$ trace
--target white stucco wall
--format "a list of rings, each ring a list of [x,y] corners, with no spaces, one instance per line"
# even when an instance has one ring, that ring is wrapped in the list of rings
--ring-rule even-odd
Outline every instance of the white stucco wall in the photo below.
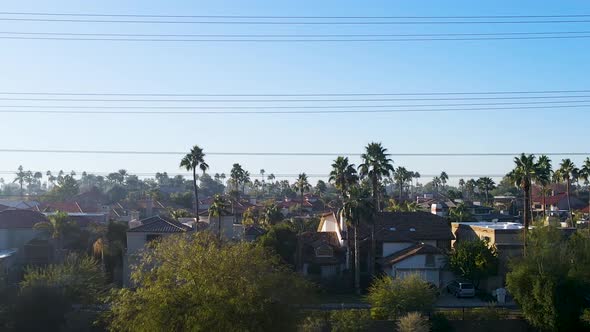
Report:
[[[441,274],[441,271],[445,263],[445,259],[444,255],[434,255],[434,259],[435,263],[433,267],[426,267],[426,255],[415,255],[404,260],[396,264],[385,270],[387,274],[395,278],[403,278],[412,274],[418,274],[425,280],[431,282],[439,287],[443,282]]]

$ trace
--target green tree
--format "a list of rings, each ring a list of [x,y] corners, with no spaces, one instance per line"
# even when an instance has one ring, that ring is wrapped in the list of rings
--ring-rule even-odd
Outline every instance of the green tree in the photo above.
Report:
[[[322,180],[318,180],[318,181],[315,187],[315,191],[317,195],[321,198],[327,190],[327,186],[325,182]]]
[[[295,326],[300,316],[295,306],[309,299],[309,285],[304,279],[280,263],[279,259],[260,247],[244,242],[219,245],[213,236],[205,232],[182,236],[170,236],[155,245],[154,249],[144,253],[139,264],[132,273],[132,279],[138,287],[135,291],[126,289],[120,291],[114,296],[108,317],[109,329],[115,331],[243,331],[288,330]]]
[[[486,205],[490,203],[489,196],[489,192],[495,188],[495,183],[491,178],[487,177],[482,177],[477,180],[477,186],[479,190],[485,194]]]
[[[575,227],[572,217],[571,203],[570,196],[571,187],[571,183],[577,179],[579,175],[579,170],[575,166],[573,162],[569,159],[563,159],[558,170],[555,171],[554,176],[557,181],[566,183],[566,193],[568,205],[568,218],[571,227]]]
[[[487,240],[481,240],[477,239],[472,241],[457,241],[454,247],[451,251],[448,257],[448,263],[449,267],[455,274],[472,281],[477,287],[481,280],[496,274],[498,270],[499,260],[495,248],[491,246]]]
[[[439,178],[441,182],[441,186],[442,184],[443,189],[445,189],[446,184],[449,178],[448,174],[444,171],[442,171],[439,177]]]
[[[203,174],[210,167],[204,160],[205,154],[203,153],[203,149],[196,145],[195,145],[188,154],[183,157],[180,163],[180,167],[184,168],[188,171],[192,171],[193,179],[193,185],[195,197],[195,206],[196,208],[195,213],[198,222],[199,220],[199,208],[198,189],[196,169],[198,168],[202,170]]]
[[[108,291],[105,276],[99,264],[94,258],[73,254],[69,254],[64,260],[63,264],[55,264],[40,268],[30,267],[25,270],[25,274],[23,280],[20,284],[21,290],[33,289],[37,286],[47,286],[62,290],[70,303],[77,304],[96,304],[101,302]]]
[[[283,220],[283,215],[279,207],[271,200],[272,201],[265,202],[262,217],[263,220],[267,225],[272,226]]]
[[[343,205],[343,212],[349,227],[353,228],[354,258],[354,283],[357,294],[360,294],[360,255],[358,239],[358,228],[362,222],[367,222],[374,217],[374,207],[368,195],[362,188],[356,186],[351,188],[350,187],[349,196]]]
[[[70,310],[72,304],[66,296],[61,288],[44,284],[40,284],[20,290],[18,295],[6,310],[6,319],[3,325],[3,331],[37,331],[58,332],[62,331],[66,323],[66,315]]]
[[[585,180],[585,181],[587,185],[590,184],[590,157],[587,157],[584,161],[584,163],[580,169],[580,177]],[[589,207],[590,205],[590,186],[588,187],[589,193]]]
[[[299,212],[301,216],[302,214],[302,210],[304,203],[304,192],[308,192],[311,188],[311,186],[308,181],[308,179],[306,173],[302,173],[298,175],[298,178],[294,185],[297,190],[300,194],[300,199],[301,197],[300,204],[300,210]]]
[[[511,271],[507,274],[507,288],[521,308],[524,316],[532,325],[544,331],[580,331],[587,330],[580,316],[589,307],[588,298],[590,294],[588,284],[590,277],[590,240],[587,234],[577,232],[568,238],[563,235],[560,230],[552,227],[537,227],[530,232],[527,255],[511,262],[510,267]]]
[[[267,249],[280,256],[283,262],[293,267],[295,266],[295,256],[297,245],[297,234],[293,228],[287,223],[280,223],[270,227],[267,233],[261,236],[258,240],[258,245],[259,245]]]
[[[63,249],[64,243],[66,240],[70,240],[80,233],[80,229],[78,225],[70,220],[68,214],[61,211],[57,211],[56,213],[48,217],[49,221],[44,222],[40,222],[34,225],[34,229],[42,231],[46,236],[51,238],[55,240],[57,244],[57,249]]]
[[[389,177],[394,170],[393,165],[393,160],[388,158],[387,149],[385,148],[379,143],[372,142],[366,146],[366,151],[361,156],[362,162],[358,167],[360,177],[363,178],[369,179],[371,185],[373,200],[373,204],[376,212],[382,211],[380,200],[381,179]],[[376,249],[375,236],[375,225],[371,221],[370,225],[371,233],[371,244],[369,256],[369,275],[374,275]]]
[[[330,313],[330,318],[331,331],[338,332],[360,332],[365,331],[369,328],[371,321],[370,314],[368,310],[360,309],[349,309],[347,310],[335,310]]]
[[[397,319],[402,315],[411,312],[429,313],[433,308],[436,298],[436,291],[431,288],[427,282],[417,275],[410,275],[404,278],[398,278],[394,279],[386,275],[375,279],[369,289],[369,293],[367,299],[372,307],[372,316],[376,319]]]
[[[550,191],[549,183],[551,183],[552,175],[552,162],[550,158],[546,155],[542,155],[538,157],[537,166],[537,170],[538,174],[536,174],[534,181],[540,186],[540,192],[542,196],[543,212],[543,217],[546,218],[546,198]],[[529,197],[533,198],[532,197],[532,192]],[[532,211],[531,214],[532,217]]]
[[[348,157],[344,157],[338,156],[334,161],[332,165],[332,169],[330,173],[329,180],[330,183],[333,183],[337,190],[339,190],[341,196],[343,200],[348,196],[349,191],[350,187],[355,185],[358,181],[357,173],[355,169],[355,165],[349,163]]]
[[[469,220],[472,216],[469,211],[466,207],[464,203],[460,203],[455,207],[450,209],[449,214],[449,220],[453,222],[461,222]]]
[[[220,240],[222,238],[221,219],[222,216],[227,214],[227,203],[223,197],[219,195],[215,195],[215,196],[209,208],[209,216],[212,217],[217,217],[218,221],[218,236]]]
[[[399,189],[399,199],[401,202],[403,195],[403,190],[406,183],[412,179],[412,172],[408,171],[405,167],[400,166],[395,169],[395,170],[393,174],[393,178]]]

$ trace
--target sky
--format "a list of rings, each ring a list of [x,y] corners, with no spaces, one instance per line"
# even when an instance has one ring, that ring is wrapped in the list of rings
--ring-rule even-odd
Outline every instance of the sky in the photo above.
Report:
[[[0,39],[0,92],[235,94],[398,93],[568,90],[588,90],[590,39],[574,39],[315,43],[116,42],[108,41],[20,40]],[[1,113],[0,149],[122,150],[127,151],[188,151],[195,143],[208,152],[274,152],[359,153],[371,141],[380,142],[392,153],[587,152],[588,148],[590,119],[587,107],[554,109],[518,109],[489,112],[449,112],[345,114],[193,114],[189,115],[111,114],[61,114]],[[586,1],[553,2],[531,1],[218,1],[56,1],[4,1],[0,12],[186,15],[319,16],[446,16],[515,15],[571,15],[590,14],[590,4]],[[262,25],[140,24],[0,21],[0,32],[47,32],[161,34],[397,34],[590,31],[590,23],[542,24],[421,25]],[[0,152],[0,176],[10,179],[19,165],[35,171],[70,170],[106,173],[123,168],[132,173],[183,172],[178,166],[181,155],[110,155]],[[229,173],[232,163],[238,163],[255,175],[261,169],[277,174],[328,174],[334,156],[209,156],[210,173]],[[445,171],[452,175],[496,175],[508,172],[513,162],[510,156],[478,157],[413,157],[393,155],[394,165],[420,172],[425,177]],[[5,98],[65,98],[52,96],[0,95],[0,106],[37,105],[152,106],[248,106],[384,105],[416,103],[400,101],[364,102],[245,102],[61,102],[10,100]],[[576,156],[571,158],[578,164],[586,157]],[[554,163],[567,156],[553,156]]]

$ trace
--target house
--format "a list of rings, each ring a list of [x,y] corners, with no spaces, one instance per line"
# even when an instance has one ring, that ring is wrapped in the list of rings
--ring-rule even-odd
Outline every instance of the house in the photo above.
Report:
[[[252,242],[256,240],[259,237],[265,234],[266,234],[266,230],[256,225],[249,225],[244,228],[244,240],[248,242]]]
[[[377,247],[376,254],[377,264],[383,272],[395,278],[402,278],[408,275],[415,274],[419,275],[427,281],[439,286],[445,283],[446,279],[443,274],[443,269],[445,265],[445,255],[450,248],[451,242],[454,238],[450,226],[445,218],[426,212],[383,212],[377,214],[375,218],[375,235]],[[367,226],[361,231],[363,241],[368,242],[370,233]]]
[[[559,193],[543,197],[542,195],[534,196],[532,198],[532,205],[533,211],[539,213],[544,211],[553,212],[568,211],[569,208],[567,194],[565,193]],[[570,195],[570,199],[571,207],[572,211],[584,208],[587,204],[587,203],[574,196]]]
[[[40,203],[36,201],[14,200],[2,199],[4,200],[0,200],[0,205],[10,208],[15,209],[23,209],[27,210],[29,209],[33,209],[40,204]]]
[[[524,227],[521,223],[507,222],[458,222],[452,224],[452,231],[456,239],[453,243],[463,241],[471,241],[479,239],[488,241],[489,246],[495,248],[499,259],[500,264],[498,274],[498,278],[491,278],[483,283],[482,287],[492,289],[503,286],[505,280],[505,276],[508,271],[507,266],[510,259],[522,256],[524,247],[523,236]]]
[[[331,278],[340,275],[348,266],[348,259],[349,255],[347,246],[346,235],[346,225],[341,217],[339,221],[334,213],[328,213],[321,216],[319,225],[316,232],[306,232],[300,235],[300,240],[303,246],[302,252],[303,256],[302,260],[303,264],[302,269],[302,274],[323,279]]]
[[[474,221],[485,222],[514,222],[517,218],[505,212],[501,213],[496,212],[494,208],[476,204],[466,202],[465,205],[466,210],[468,211]]]
[[[132,228],[127,231],[127,248],[124,260],[124,286],[130,286],[130,267],[138,262],[142,250],[146,248],[146,245],[153,241],[175,234],[182,234],[193,231],[193,228],[170,219],[159,216],[154,216],[139,221],[139,226]]]
[[[29,256],[31,246],[38,241],[43,241],[39,239],[42,232],[34,229],[34,225],[41,222],[48,222],[47,216],[35,211],[15,209],[0,211],[0,250],[17,250],[10,256],[14,256],[18,264],[38,264],[48,263],[53,256],[53,248],[49,245],[47,240],[44,241],[47,244],[39,251],[35,252],[36,257]]]

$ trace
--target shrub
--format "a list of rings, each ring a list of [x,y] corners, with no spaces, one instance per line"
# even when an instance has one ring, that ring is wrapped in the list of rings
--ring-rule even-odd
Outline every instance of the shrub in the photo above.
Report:
[[[453,331],[453,329],[447,317],[444,315],[440,313],[435,313],[437,314],[432,315],[431,320],[432,328],[432,332],[449,332]]]
[[[327,321],[324,314],[319,312],[313,312],[306,317],[301,323],[297,331],[304,332],[320,332],[325,331],[328,325]]]
[[[341,310],[332,312],[330,316],[331,331],[344,332],[349,332],[364,331],[368,328],[371,318],[368,310],[356,309],[352,309],[348,310]]]
[[[429,287],[429,284],[417,275],[411,275],[401,279],[393,279],[387,275],[376,279],[370,287],[367,299],[372,306],[371,314],[374,319],[396,319],[401,315],[410,312],[430,312],[436,300],[436,291]]]
[[[398,324],[398,332],[430,332],[430,325],[428,319],[420,313],[416,312],[411,312],[400,318]]]

